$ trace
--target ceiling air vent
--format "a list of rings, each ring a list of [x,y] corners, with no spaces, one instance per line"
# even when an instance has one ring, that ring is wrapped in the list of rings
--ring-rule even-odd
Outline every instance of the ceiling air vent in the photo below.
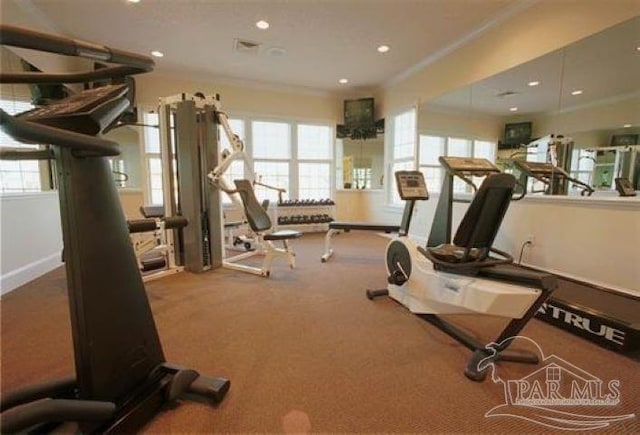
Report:
[[[507,91],[501,92],[497,94],[496,95],[497,98],[504,98],[519,94],[519,92],[508,90]]]
[[[258,54],[260,49],[260,44],[255,42],[244,40],[239,39],[235,38],[234,41],[234,51],[236,52],[250,54]]]

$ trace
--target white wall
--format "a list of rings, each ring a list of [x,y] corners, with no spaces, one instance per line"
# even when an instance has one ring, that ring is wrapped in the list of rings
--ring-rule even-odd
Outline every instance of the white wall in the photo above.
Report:
[[[503,17],[475,38],[454,48],[444,56],[425,60],[425,66],[407,77],[394,81],[385,88],[382,94],[382,110],[385,115],[407,105],[425,102],[445,93],[476,82],[556,50],[640,14],[640,3],[634,0],[618,0],[614,1],[592,0],[570,1],[542,0],[521,3],[529,7],[522,8],[513,15]]]
[[[418,132],[450,136],[460,135],[464,137],[471,137],[483,140],[492,140],[497,142],[502,135],[504,128],[504,122],[501,117],[482,114],[467,114],[457,111],[431,107],[427,105],[423,105],[418,112]]]
[[[640,296],[640,252],[637,247],[640,236],[640,198],[598,197],[572,197],[533,195],[511,204],[496,240],[495,246],[512,254],[517,259],[523,244],[531,234],[534,238],[534,246],[525,248],[522,260],[523,264],[610,288],[631,293]],[[439,195],[433,194],[429,200],[418,202],[412,221],[410,231],[411,236],[426,243],[431,228]],[[382,201],[370,200],[369,206],[375,204],[369,213],[353,215],[362,221],[400,224],[402,208],[383,205]],[[454,203],[452,229],[456,230],[469,204]],[[344,213],[340,194],[338,195],[337,214],[340,218]],[[367,210],[367,205],[358,203],[360,209]],[[365,201],[370,196],[361,196]]]
[[[196,82],[186,79],[180,79],[150,73],[136,76],[136,99],[138,104],[148,105],[153,107],[157,106],[159,98],[176,95],[184,92],[192,94],[199,91],[207,95],[220,94],[223,110],[232,113],[246,113],[305,120],[320,120],[336,122],[342,118],[342,99],[323,93],[298,93],[275,87],[256,86],[217,82]]]
[[[0,196],[0,290],[3,294],[61,265],[62,236],[57,192],[51,192],[5,195]]]
[[[379,211],[385,208],[384,201],[384,190],[354,190],[337,190],[335,200],[336,204],[335,217],[337,221],[378,223],[385,224],[394,224],[399,223],[399,219],[392,215],[382,214]]]
[[[640,297],[640,252],[637,245],[640,240],[640,198],[590,197],[532,196],[511,204],[496,241],[496,246],[518,256],[523,243],[530,234],[534,237],[533,246],[524,250],[523,263],[552,272],[586,281],[609,288],[629,292]]]

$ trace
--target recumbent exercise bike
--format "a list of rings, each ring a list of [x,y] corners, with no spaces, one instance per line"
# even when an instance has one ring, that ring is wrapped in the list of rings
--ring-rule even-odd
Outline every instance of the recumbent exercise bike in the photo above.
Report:
[[[512,338],[518,335],[556,286],[556,278],[552,275],[523,269],[512,265],[513,258],[506,253],[491,247],[511,200],[516,181],[512,175],[500,173],[488,175],[474,197],[453,239],[453,243],[424,248],[408,237],[411,218],[416,201],[429,199],[427,188],[421,171],[399,171],[395,174],[400,197],[406,202],[399,237],[389,243],[386,250],[386,264],[388,276],[388,288],[380,290],[367,290],[368,299],[384,295],[390,296],[420,318],[437,327],[474,352],[465,369],[465,375],[475,381],[483,381],[491,362],[498,360],[537,364],[537,354],[507,350]],[[484,345],[438,315],[457,313],[494,315],[512,319],[497,338],[493,347]]]

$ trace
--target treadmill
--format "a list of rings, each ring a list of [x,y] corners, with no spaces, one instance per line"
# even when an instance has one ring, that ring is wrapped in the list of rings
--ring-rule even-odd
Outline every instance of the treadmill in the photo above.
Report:
[[[523,186],[527,186],[527,178],[530,177],[541,182],[546,186],[544,190],[544,194],[561,195],[566,195],[568,192],[569,183],[580,189],[581,196],[591,196],[595,190],[591,186],[577,179],[570,176],[565,170],[550,163],[540,162],[534,162],[519,160],[513,160],[514,165],[520,172],[520,182]],[[537,193],[533,191],[530,193]]]

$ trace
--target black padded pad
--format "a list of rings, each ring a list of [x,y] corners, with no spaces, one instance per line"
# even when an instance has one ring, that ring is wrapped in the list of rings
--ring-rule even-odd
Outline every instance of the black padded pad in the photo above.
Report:
[[[158,227],[158,220],[151,218],[145,219],[127,220],[127,225],[130,233],[138,233],[155,231]],[[165,229],[177,229],[182,228],[188,225],[188,220],[181,216],[172,216],[174,217],[163,218],[162,220],[165,224]]]
[[[127,222],[128,228],[130,233],[135,233],[155,231],[157,227],[157,223],[155,219],[144,219],[128,220]]]
[[[188,225],[188,219],[182,216],[173,216],[171,217],[163,218],[162,221],[164,221],[165,227],[165,229],[177,229],[185,227]]]
[[[234,180],[238,193],[240,196],[244,207],[245,215],[249,224],[249,225],[254,232],[262,232],[271,228],[272,224],[269,216],[266,211],[258,201],[255,195],[252,183],[248,180],[244,179]]]
[[[154,270],[165,267],[166,266],[166,262],[164,258],[165,257],[153,257],[155,258],[141,260],[142,267],[142,271],[146,272]]]
[[[490,175],[486,178],[478,190],[465,214],[455,235],[453,242],[456,246],[471,248],[490,248],[492,245],[511,200],[516,183],[515,177],[510,174],[502,173]]]
[[[429,248],[429,252],[436,258],[447,263],[456,263],[472,261],[476,261],[480,254],[480,250],[476,249],[471,249],[467,258],[465,255],[465,249],[451,244],[444,244],[433,248]]]
[[[293,230],[280,230],[273,233],[267,234],[263,236],[264,240],[286,240],[290,239],[299,238],[302,236],[301,232]]]
[[[164,216],[164,206],[153,205],[149,205],[147,206],[140,206],[140,211],[142,215],[146,218],[160,218]]]
[[[333,229],[349,231],[352,230],[371,231],[391,233],[398,233],[401,226],[397,225],[374,224],[368,223],[340,222],[334,221],[329,223],[329,229]]]

